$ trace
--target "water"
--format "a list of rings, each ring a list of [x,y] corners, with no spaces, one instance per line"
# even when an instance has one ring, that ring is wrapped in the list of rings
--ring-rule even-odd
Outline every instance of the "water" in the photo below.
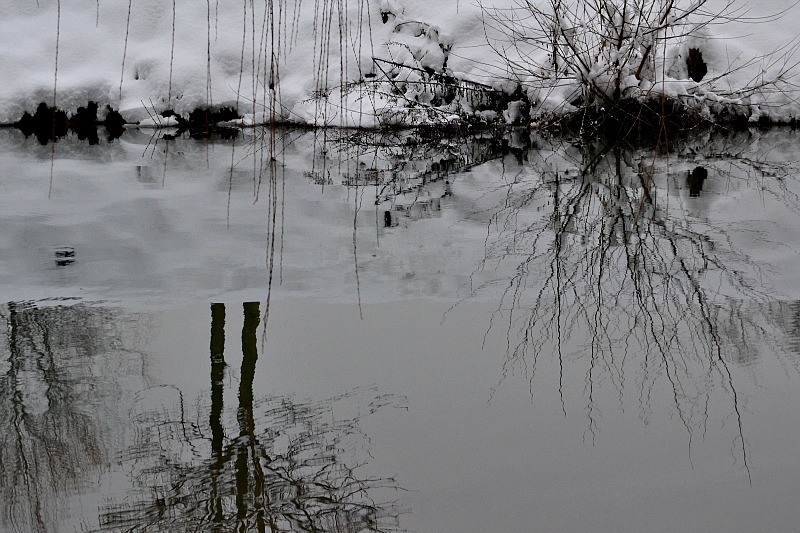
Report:
[[[514,132],[501,138],[427,139],[419,134],[368,135],[351,133],[251,132],[226,140],[172,139],[131,131],[115,142],[91,146],[70,138],[44,147],[9,130],[0,131],[0,313],[5,328],[0,344],[0,480],[0,531],[368,531],[471,532],[498,531],[793,531],[800,518],[795,498],[800,486],[799,438],[800,212],[796,136],[788,131],[699,137],[673,143],[671,153],[571,143]]]

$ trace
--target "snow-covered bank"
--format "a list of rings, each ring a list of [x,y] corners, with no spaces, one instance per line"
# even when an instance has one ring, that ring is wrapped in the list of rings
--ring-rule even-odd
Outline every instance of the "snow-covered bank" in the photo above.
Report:
[[[183,115],[200,106],[234,105],[248,121],[264,121],[265,111],[272,107],[280,120],[370,125],[376,110],[390,105],[373,96],[341,95],[342,76],[346,82],[375,79],[380,72],[372,57],[441,71],[447,59],[450,67],[480,79],[481,67],[473,61],[487,52],[477,50],[449,59],[445,52],[455,44],[451,35],[458,35],[459,49],[470,50],[482,41],[478,8],[452,3],[433,6],[420,1],[399,3],[392,0],[351,0],[343,2],[283,1],[227,3],[193,0],[120,2],[99,4],[92,0],[26,2],[21,0],[0,1],[4,15],[0,23],[0,71],[5,79],[0,86],[0,122],[13,122],[43,101],[72,113],[89,100],[118,109],[128,121],[149,119],[145,108],[172,109]],[[319,106],[314,96],[328,95],[331,106]],[[341,114],[339,104],[346,100],[349,111]],[[446,22],[448,34],[439,29]],[[408,61],[413,53],[420,61]]]
[[[546,77],[538,68],[548,53],[525,41],[533,29],[530,19],[512,23],[519,35],[512,35],[490,15],[521,8],[516,0],[488,0],[481,5],[461,0],[430,2],[419,0],[323,0],[226,3],[195,0],[146,0],[107,4],[89,0],[1,0],[4,16],[0,22],[0,122],[11,123],[44,102],[71,113],[91,100],[99,104],[101,117],[108,104],[130,122],[150,120],[154,111],[172,110],[186,117],[195,108],[229,106],[238,110],[243,125],[275,120],[320,125],[376,127],[381,125],[449,122],[466,115],[509,121],[520,120],[529,110],[534,115],[569,112],[581,93],[581,81],[602,79],[621,52],[597,53],[580,73]],[[663,94],[693,105],[701,113],[712,114],[727,105],[750,119],[790,120],[800,115],[791,49],[781,48],[795,37],[792,12],[776,18],[759,18],[791,7],[790,1],[736,0],[734,10],[704,26],[703,21],[724,9],[728,0],[708,0],[693,19],[671,21],[668,44],[653,57],[653,75],[645,77],[621,70],[619,88],[634,99]],[[592,14],[581,8],[570,21],[560,17],[558,24],[563,33],[594,32]],[[700,50],[708,72],[699,82],[691,79],[685,63],[691,48]],[[622,49],[642,56],[649,43],[635,36]],[[499,99],[502,109],[487,110],[486,96],[494,89],[510,95]],[[778,85],[763,85],[783,69],[788,71]],[[690,8],[698,2],[676,1],[675,7]],[[624,34],[631,22],[617,13]],[[646,4],[656,11],[664,1]]]

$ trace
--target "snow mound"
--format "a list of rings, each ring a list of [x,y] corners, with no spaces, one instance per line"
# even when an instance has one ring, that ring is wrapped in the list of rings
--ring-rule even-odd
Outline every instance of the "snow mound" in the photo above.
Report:
[[[91,99],[103,110],[108,103],[132,123],[149,119],[153,109],[159,112],[170,109],[184,116],[197,107],[234,106],[247,122],[266,114],[274,119],[343,125],[374,124],[376,107],[380,110],[389,105],[381,100],[373,102],[346,90],[347,84],[376,78],[379,73],[373,58],[442,72],[447,61],[468,74],[472,60],[482,55],[482,37],[474,31],[455,40],[439,28],[448,23],[451,31],[475,30],[480,24],[477,7],[453,2],[433,5],[422,1],[356,0],[345,2],[271,0],[261,3],[146,0],[106,3],[84,0],[61,3],[54,0],[0,0],[4,15],[0,21],[0,69],[4,80],[0,87],[0,122],[9,123],[18,120],[25,111],[32,112],[41,101],[71,113]],[[458,57],[448,55],[455,48],[464,54]]]
[[[524,31],[510,41],[486,13],[504,13],[525,4],[514,0],[492,0],[476,4],[459,0],[350,0],[346,2],[278,0],[234,3],[193,0],[141,0],[125,2],[0,0],[3,16],[0,20],[0,122],[12,123],[44,101],[71,114],[89,101],[118,110],[127,121],[150,126],[164,126],[150,117],[169,110],[186,117],[193,109],[231,107],[239,113],[241,125],[278,121],[334,126],[356,127],[451,122],[459,114],[521,123],[532,104],[532,115],[571,112],[581,97],[581,83],[609,84],[608,71],[627,49],[600,58],[567,77],[545,77],[534,65],[547,61],[547,51],[526,48]],[[763,83],[797,60],[783,46],[794,38],[793,16],[757,19],[751,13],[775,13],[791,5],[786,1],[752,0],[752,12],[740,11],[740,20],[693,28],[655,59],[653,76],[642,78],[631,71],[622,76],[621,90],[635,98],[662,95],[694,104],[709,114],[734,105],[752,120],[767,118],[787,120],[798,116],[797,77],[786,76],[777,87]],[[702,81],[693,81],[687,66],[692,49],[701,51],[707,73]],[[577,19],[560,23],[567,34],[577,35],[593,21]],[[518,95],[492,110],[486,101],[486,94]],[[708,13],[726,4],[727,0],[707,0]],[[630,46],[647,47],[645,42],[635,41]]]

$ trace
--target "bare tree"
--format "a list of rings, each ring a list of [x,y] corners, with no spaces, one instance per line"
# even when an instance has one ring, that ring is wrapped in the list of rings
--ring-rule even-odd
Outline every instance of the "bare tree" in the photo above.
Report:
[[[719,112],[723,109],[739,114],[751,112],[751,95],[778,92],[787,96],[797,64],[797,41],[792,41],[764,56],[730,59],[727,68],[710,73],[703,60],[702,48],[691,48],[692,44],[703,40],[716,28],[732,23],[756,24],[776,20],[789,10],[751,17],[747,5],[733,0],[718,3],[705,0],[594,0],[578,2],[551,0],[543,3],[526,0],[518,0],[512,8],[483,8],[488,41],[519,81],[524,83],[534,104],[541,105],[555,95],[552,105],[539,108],[538,115],[569,113],[577,109],[593,111],[591,121],[605,115],[627,125],[647,118],[638,104],[655,100],[654,116],[666,114],[658,100],[667,99],[684,110],[704,115],[703,106],[709,106]],[[752,79],[740,86],[730,86],[731,75],[742,71],[754,72]],[[660,127],[657,117],[652,127]]]

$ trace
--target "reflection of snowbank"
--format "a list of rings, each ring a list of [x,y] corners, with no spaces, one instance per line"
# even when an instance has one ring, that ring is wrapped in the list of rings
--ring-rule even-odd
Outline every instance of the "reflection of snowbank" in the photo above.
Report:
[[[7,298],[24,299],[69,296],[151,301],[265,297],[268,280],[266,256],[270,210],[270,181],[267,167],[261,180],[253,174],[269,162],[257,137],[236,141],[233,155],[231,141],[208,143],[180,139],[172,141],[135,129],[111,144],[91,147],[69,137],[57,142],[52,182],[50,178],[50,148],[22,142],[20,133],[7,130],[2,137],[3,176],[0,180],[0,282]],[[280,260],[282,288],[294,295],[317,295],[354,301],[360,288],[364,302],[423,296],[450,300],[466,294],[472,267],[479,261],[485,230],[482,223],[459,223],[459,211],[468,211],[471,194],[443,198],[446,180],[430,170],[428,161],[407,162],[373,158],[353,146],[318,156],[314,134],[290,134],[276,139],[280,210],[284,209]],[[370,175],[347,152],[359,153],[386,176],[387,184],[347,184],[347,176]],[[446,146],[439,155],[420,148],[419,158],[430,157],[439,166],[458,157],[471,164],[471,154],[461,155]],[[53,253],[63,245],[74,249],[74,262],[65,267],[56,266]],[[401,227],[387,226],[385,212],[396,213]],[[427,191],[418,188],[424,180],[431,180]],[[464,203],[460,210],[451,209],[458,202]]]
[[[799,189],[789,177],[771,177],[765,172],[791,159],[791,149],[764,138],[761,148],[749,138],[727,141],[704,138],[667,161],[647,151],[624,153],[623,179],[617,184],[615,166],[594,167],[595,178],[584,177],[579,169],[583,158],[578,147],[522,138],[447,140],[427,144],[399,134],[389,139],[357,134],[347,142],[326,142],[312,132],[277,131],[274,164],[270,165],[269,140],[252,128],[253,137],[204,143],[135,129],[113,143],[91,147],[69,137],[51,146],[40,146],[12,130],[2,134],[0,192],[0,282],[8,299],[23,300],[56,296],[154,300],[264,297],[268,284],[267,253],[273,197],[277,207],[275,280],[280,276],[280,291],[296,296],[322,295],[331,299],[383,301],[414,297],[451,301],[467,296],[487,281],[501,283],[515,272],[514,257],[526,258],[554,238],[553,201],[584,184],[589,200],[584,219],[564,220],[562,247],[581,257],[598,239],[618,247],[632,223],[689,229],[718,240],[717,250],[732,248],[742,252],[728,255],[738,273],[765,264],[776,274],[771,284],[789,296],[796,295],[797,209],[789,200]],[[686,174],[701,165],[708,170],[701,192],[694,198]],[[615,215],[619,194],[631,200],[623,221]],[[59,266],[57,254],[66,249],[73,254],[68,265]],[[645,191],[640,181],[652,175],[653,189]],[[533,227],[541,229],[542,238],[532,245]],[[721,290],[708,270],[703,277]],[[769,207],[761,214],[753,209],[762,203]],[[768,153],[773,163],[755,161]],[[694,154],[706,148],[707,161]],[[513,209],[517,201],[525,201],[525,208]]]

